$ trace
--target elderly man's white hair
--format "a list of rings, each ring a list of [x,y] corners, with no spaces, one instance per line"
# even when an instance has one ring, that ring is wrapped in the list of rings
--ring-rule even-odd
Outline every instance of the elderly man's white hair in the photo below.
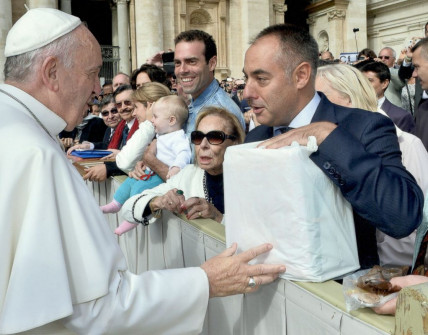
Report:
[[[79,41],[73,31],[83,23],[77,17],[52,8],[36,8],[27,11],[14,25],[9,32],[6,40],[5,51],[6,61],[4,71],[6,81],[22,82],[30,80],[32,76],[42,62],[46,57],[51,56],[58,58],[66,68],[72,67],[73,51]]]

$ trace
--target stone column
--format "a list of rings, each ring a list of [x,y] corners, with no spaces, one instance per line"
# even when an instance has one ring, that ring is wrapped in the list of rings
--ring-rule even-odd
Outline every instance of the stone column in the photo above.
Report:
[[[337,9],[335,8],[327,12],[327,16],[329,29],[329,49],[337,59],[340,52],[347,51],[344,44],[344,38],[345,40],[344,31],[344,22],[346,18],[346,9]]]
[[[163,41],[164,41],[163,30],[163,22],[162,1],[144,0],[135,1],[135,17],[138,18],[135,23],[136,27],[136,38],[137,60],[137,65],[140,66],[145,63],[147,58],[149,58],[158,52],[164,50]]]
[[[128,4],[128,0],[114,0],[117,5],[118,41],[120,60],[119,71],[125,73],[130,74],[130,67],[129,44],[129,24],[128,7],[127,9]]]
[[[30,9],[37,8],[51,8],[58,9],[58,0],[27,0],[27,4]]]
[[[287,10],[287,5],[281,4],[274,4],[274,22],[275,24],[279,24],[284,23],[284,14]]]
[[[112,20],[112,44],[113,46],[117,46],[119,45],[118,32],[118,24],[117,7],[114,5],[111,6]]]
[[[11,0],[0,0],[0,70],[1,68],[0,75],[0,83],[4,83],[4,75],[3,70],[5,61],[4,52],[7,34],[10,29],[11,29],[12,25],[12,9]]]
[[[71,5],[71,0],[60,0],[60,10],[71,15],[72,14]]]

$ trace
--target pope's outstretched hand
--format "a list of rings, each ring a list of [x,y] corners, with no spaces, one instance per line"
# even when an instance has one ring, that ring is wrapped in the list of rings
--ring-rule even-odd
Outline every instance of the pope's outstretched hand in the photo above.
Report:
[[[262,285],[273,282],[280,274],[285,272],[286,269],[284,265],[274,264],[259,264],[251,265],[247,263],[258,256],[271,250],[273,246],[267,243],[250,249],[239,254],[235,254],[237,249],[237,244],[233,243],[231,247],[228,248],[220,254],[206,261],[201,267],[207,274],[210,287],[210,297],[218,297],[253,292],[257,290]],[[248,285],[252,282],[251,278],[253,278],[256,285]]]

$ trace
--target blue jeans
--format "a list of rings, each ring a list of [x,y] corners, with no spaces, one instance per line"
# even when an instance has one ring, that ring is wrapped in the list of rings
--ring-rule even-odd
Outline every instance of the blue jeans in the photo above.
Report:
[[[127,199],[135,195],[143,192],[144,190],[153,188],[164,182],[157,174],[152,176],[147,180],[137,180],[133,178],[128,177],[121,185],[117,190],[114,195],[114,199],[123,205]]]

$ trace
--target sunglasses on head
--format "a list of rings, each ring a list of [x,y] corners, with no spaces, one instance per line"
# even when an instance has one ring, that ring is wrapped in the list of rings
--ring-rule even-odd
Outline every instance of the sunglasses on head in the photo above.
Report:
[[[390,59],[390,56],[379,56],[380,59],[386,59],[386,60]]]
[[[114,108],[114,109],[109,110],[111,111],[106,110],[102,111],[101,114],[101,115],[105,117],[109,115],[110,112],[113,116],[114,115],[118,113],[118,110]]]
[[[233,135],[228,135],[221,131],[211,131],[207,133],[206,134],[200,131],[193,131],[191,134],[191,142],[196,145],[200,145],[203,140],[206,136],[208,142],[213,145],[218,145],[223,143],[226,139],[235,140],[237,139],[237,137]]]
[[[133,102],[131,101],[126,100],[122,102],[116,102],[115,104],[116,108],[121,108],[123,103],[124,106],[128,106],[128,107],[133,105]]]

